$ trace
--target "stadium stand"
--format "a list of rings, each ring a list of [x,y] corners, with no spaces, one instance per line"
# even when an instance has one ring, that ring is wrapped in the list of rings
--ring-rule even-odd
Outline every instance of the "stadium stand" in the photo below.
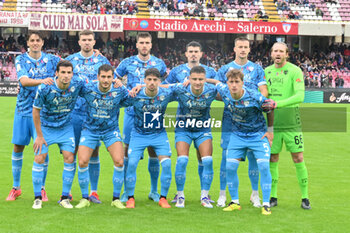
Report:
[[[97,0],[80,0],[76,1],[70,0],[4,0],[4,2],[1,1],[0,7],[1,10],[6,11],[34,12],[64,13],[82,13],[105,14],[127,14],[132,15],[138,13],[138,7],[136,2],[127,0],[123,1],[117,1],[109,0],[105,1]]]

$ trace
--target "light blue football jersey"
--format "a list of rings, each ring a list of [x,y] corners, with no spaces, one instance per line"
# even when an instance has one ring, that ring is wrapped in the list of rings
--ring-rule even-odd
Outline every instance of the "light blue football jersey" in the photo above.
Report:
[[[67,57],[66,60],[70,61],[73,65],[73,71],[74,75],[77,75],[83,78],[87,79],[91,81],[97,79],[98,71],[99,67],[104,64],[109,64],[110,66],[110,63],[107,58],[101,55],[95,56],[94,52],[93,55],[89,57],[85,57],[80,53],[82,52],[77,52]],[[74,111],[75,114],[85,115],[87,110],[87,107],[84,99],[82,98],[78,98]]]
[[[30,57],[28,53],[22,54],[16,57],[15,64],[17,75],[18,80],[25,76],[32,79],[44,79],[50,77],[54,77],[57,65],[60,60],[59,57],[41,52],[41,57],[36,60]],[[37,86],[23,87],[19,81],[20,90],[17,96],[16,109],[16,114],[24,116],[32,116],[32,110],[33,104],[37,89]]]
[[[189,64],[182,64],[172,69],[164,82],[166,84],[181,83],[185,82],[183,81],[190,76],[190,72],[191,68],[187,65]],[[212,68],[202,64],[199,65],[203,67],[204,67],[206,72],[206,78],[213,79],[214,79],[216,75],[216,71]]]
[[[227,85],[222,83],[216,85],[217,89],[223,100],[230,116],[232,126],[230,131],[237,135],[243,137],[255,136],[258,134],[264,133],[267,131],[265,119],[263,115],[261,107],[263,103],[267,98],[263,96],[260,92],[244,88],[244,93],[242,97],[238,100],[233,99]],[[228,129],[223,128],[223,131]]]
[[[210,131],[211,127],[203,127],[203,123],[210,118],[210,107],[212,102],[214,101],[217,94],[217,90],[215,86],[207,83],[205,83],[203,91],[199,96],[193,94],[191,88],[191,84],[185,87],[181,84],[177,84],[175,87],[175,92],[177,100],[179,104],[176,116],[177,124],[176,130],[196,131]],[[186,127],[181,127],[180,122],[185,122],[184,125]]]
[[[263,68],[259,65],[250,61],[248,61],[245,65],[241,66],[239,65],[234,61],[231,62],[221,67],[218,71],[216,75],[216,79],[223,83],[226,83],[227,79],[226,75],[229,70],[233,69],[237,69],[243,72],[244,76],[244,86],[250,89],[254,90],[258,90],[259,86],[263,85],[267,85],[266,84],[265,76]],[[231,127],[232,121],[230,118],[230,114],[227,108],[225,106],[223,114],[222,127],[224,129],[230,129]],[[228,140],[227,138],[223,138],[221,139],[224,140]],[[222,137],[225,135],[223,134],[222,133]]]
[[[65,126],[70,123],[71,117],[71,113],[73,110],[77,99],[82,88],[84,84],[84,80],[79,77],[75,76],[72,80],[68,88],[64,90],[60,89],[57,85],[57,77],[54,78],[54,85],[49,85],[41,84],[38,88],[36,96],[34,102],[33,107],[41,109],[40,116],[41,121],[41,125],[47,127],[57,128]]]
[[[99,81],[90,81],[88,84],[84,85],[80,95],[86,100],[87,106],[87,116],[86,120],[83,124],[83,128],[86,128],[92,132],[98,134],[103,134],[111,130],[119,129],[119,121],[118,123],[120,107],[122,107],[122,103],[128,95],[128,90],[124,86],[116,88],[112,85],[110,90],[108,92],[104,93],[99,90]]]
[[[134,107],[135,116],[134,119],[134,129],[137,133],[142,134],[155,134],[160,133],[165,131],[163,122],[164,116],[168,103],[175,100],[174,93],[174,85],[172,85],[168,88],[159,87],[158,92],[156,96],[152,97],[147,96],[145,92],[146,87],[142,88],[135,98],[128,97],[128,100],[124,103]]]

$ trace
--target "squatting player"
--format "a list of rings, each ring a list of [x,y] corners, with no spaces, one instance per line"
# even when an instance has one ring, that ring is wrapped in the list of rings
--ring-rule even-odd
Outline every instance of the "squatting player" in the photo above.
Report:
[[[284,43],[276,42],[271,49],[271,57],[274,62],[275,63],[265,69],[265,74],[270,98],[276,101],[277,105],[275,112],[274,131],[275,135],[271,150],[271,161],[270,166],[272,178],[271,201],[270,199],[271,207],[277,206],[278,165],[279,155],[282,149],[283,142],[285,142],[287,151],[291,152],[292,158],[296,168],[296,173],[302,195],[301,207],[305,209],[309,209],[311,208],[308,195],[308,172],[303,157],[304,146],[303,141],[303,135],[301,131],[301,125],[299,107],[299,103],[302,103],[304,99],[304,92],[305,88],[304,83],[303,74],[300,68],[289,62],[287,62],[288,54],[288,46]]]
[[[139,161],[143,156],[144,150],[148,147],[152,147],[157,155],[162,167],[161,180],[161,190],[159,204],[162,208],[171,208],[166,198],[170,186],[172,177],[171,170],[171,150],[167,134],[163,125],[163,119],[168,103],[174,100],[174,88],[165,88],[159,87],[161,75],[158,69],[154,68],[150,68],[145,71],[144,80],[146,87],[142,87],[139,93],[133,98],[129,97],[127,101],[127,105],[133,105],[135,114],[134,121],[134,126],[132,130],[128,153],[129,159],[128,168],[126,174],[125,189],[128,196],[128,200],[126,206],[128,208],[135,208],[135,202],[134,193],[136,181],[136,171]]]
[[[13,187],[6,200],[9,201],[14,201],[21,194],[20,183],[20,179],[22,167],[23,153],[25,146],[29,144],[31,139],[35,137],[35,129],[32,116],[32,107],[37,88],[37,86],[43,83],[48,85],[53,84],[53,80],[49,77],[54,77],[57,64],[60,60],[60,58],[56,56],[42,52],[41,50],[44,44],[43,35],[37,31],[30,31],[27,38],[27,45],[29,49],[27,53],[17,56],[15,63],[17,75],[19,81],[20,89],[17,98],[14,121],[12,143],[15,145],[12,153],[12,163]],[[42,192],[42,201],[48,201],[45,189],[44,189],[48,165],[48,155],[44,164],[44,174]]]
[[[127,88],[123,87],[116,88],[112,86],[114,76],[113,69],[110,65],[104,64],[98,68],[98,81],[91,81],[83,87],[80,95],[86,100],[88,114],[83,124],[83,128],[79,144],[78,155],[79,164],[78,175],[78,179],[82,194],[82,198],[76,208],[82,208],[90,206],[89,197],[89,179],[88,166],[90,158],[93,152],[100,143],[102,140],[110,154],[114,164],[113,183],[113,200],[111,205],[117,208],[122,209],[126,207],[119,201],[120,194],[124,179],[124,167],[123,163],[124,153],[121,135],[120,134],[118,121],[121,104],[128,94]]]
[[[42,208],[42,199],[41,190],[44,174],[44,164],[48,150],[48,146],[54,144],[58,144],[62,153],[64,161],[64,165],[62,177],[63,183],[62,195],[60,205],[66,208],[73,208],[69,201],[68,197],[72,184],[75,173],[74,164],[74,154],[75,146],[73,126],[71,124],[71,114],[81,89],[84,84],[83,80],[77,77],[72,80],[73,74],[73,66],[69,61],[63,60],[58,63],[53,85],[49,85],[41,84],[38,88],[33,107],[33,119],[37,135],[35,139],[34,146],[35,157],[32,170],[32,176],[35,199],[32,208],[37,209]]]
[[[242,71],[244,75],[244,86],[253,90],[259,90],[263,96],[267,97],[268,93],[263,69],[260,65],[254,63],[248,60],[248,56],[250,51],[250,44],[248,39],[244,37],[239,37],[235,39],[234,48],[235,60],[221,67],[217,73],[216,79],[226,84],[226,76],[227,72],[233,69],[237,69]],[[216,205],[224,208],[226,200],[226,170],[225,172],[226,164],[226,152],[230,137],[229,137],[232,126],[229,113],[227,108],[224,108],[223,121],[222,119],[223,125],[222,126],[223,130],[221,139],[222,155],[220,170],[220,191],[219,198]],[[261,207],[261,205],[258,191],[259,175],[258,167],[255,159],[251,152],[248,149],[247,156],[249,163],[248,172],[252,188],[252,193],[250,199],[254,207]]]
[[[81,49],[80,51],[67,57],[66,60],[70,61],[73,64],[74,70],[73,69],[74,74],[82,77],[91,81],[97,79],[97,75],[99,67],[104,64],[110,65],[108,59],[100,54],[96,54],[93,48],[96,43],[94,33],[90,30],[85,30],[80,32],[79,33],[79,40],[78,42]],[[97,193],[99,175],[100,173],[100,163],[98,153],[99,151],[97,146],[90,159],[89,166],[89,172],[91,189],[90,193],[89,200],[95,203],[101,203],[101,202]],[[87,107],[84,99],[79,97],[72,115],[72,123],[74,128],[76,147],[76,151],[77,153],[83,123],[86,118],[87,113],[86,110]]]
[[[185,55],[187,59],[187,63],[178,66],[173,68],[170,72],[163,84],[183,83],[186,79],[187,81],[190,74],[190,71],[193,67],[198,66],[202,66],[205,70],[206,74],[206,78],[214,79],[216,75],[216,71],[212,68],[207,66],[200,63],[200,59],[201,59],[203,55],[202,48],[201,44],[195,41],[192,41],[186,45],[186,50]],[[197,149],[198,167],[198,172],[200,179],[201,186],[201,190],[203,190],[202,173],[203,175],[203,166],[199,152]],[[172,201],[173,203],[177,203],[177,194]],[[208,194],[209,201],[212,202],[209,196]]]
[[[147,32],[140,32],[136,38],[136,46],[138,50],[138,54],[130,57],[123,60],[115,70],[115,77],[121,78],[127,74],[127,89],[131,90],[134,87],[139,84],[144,84],[144,74],[146,69],[153,68],[157,68],[160,72],[161,76],[166,76],[166,66],[164,62],[160,59],[155,57],[150,54],[152,46],[152,39],[151,35]],[[159,162],[157,157],[152,148],[148,148],[149,156],[148,168],[151,178],[151,190],[148,197],[158,203],[159,197],[157,187],[159,175]],[[126,157],[124,161],[126,171],[127,170],[128,164],[128,148],[130,140],[130,136],[132,129],[134,118],[134,114],[133,107],[130,107],[125,110],[124,118],[123,139],[125,147],[125,155]],[[123,195],[122,200],[123,202],[127,200],[127,196]]]
[[[223,211],[232,211],[242,209],[239,203],[238,190],[239,182],[237,172],[240,161],[245,159],[247,150],[251,150],[254,157],[257,163],[261,178],[261,186],[263,197],[263,203],[262,214],[267,215],[271,214],[269,201],[271,188],[271,176],[269,167],[270,151],[270,146],[273,136],[273,128],[267,131],[265,119],[262,113],[263,110],[270,111],[274,108],[273,100],[269,100],[257,91],[248,89],[243,87],[243,80],[244,74],[236,68],[227,72],[227,84],[223,84],[216,80],[218,91],[231,116],[232,125],[232,129],[226,155],[226,160],[227,184],[232,200],[228,206]],[[270,117],[269,125],[273,124]],[[273,116],[273,112],[268,113]]]

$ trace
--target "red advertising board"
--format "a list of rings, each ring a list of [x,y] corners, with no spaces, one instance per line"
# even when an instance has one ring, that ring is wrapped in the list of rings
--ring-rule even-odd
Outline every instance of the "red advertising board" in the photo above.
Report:
[[[267,22],[245,21],[223,21],[203,20],[161,19],[150,19],[128,18],[124,18],[124,30],[145,31],[163,31],[186,32],[211,33],[228,33],[259,34],[264,34],[287,35],[298,35],[298,23],[276,22]]]

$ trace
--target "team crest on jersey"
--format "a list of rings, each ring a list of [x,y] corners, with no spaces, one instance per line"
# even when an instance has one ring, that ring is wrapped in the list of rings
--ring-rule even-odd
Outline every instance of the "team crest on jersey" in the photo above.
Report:
[[[286,76],[288,74],[288,70],[285,70],[284,73]]]
[[[163,96],[159,96],[159,100],[162,101],[164,101],[165,97],[166,96],[161,95]]]
[[[79,60],[79,58],[78,57],[74,57],[73,61],[74,60]]]
[[[29,60],[27,60],[26,63],[31,64],[31,61]]]
[[[248,106],[249,105],[249,101],[245,101],[243,102],[244,106]]]
[[[131,64],[136,65],[139,63],[136,61],[135,61]]]
[[[43,60],[44,63],[47,63],[48,62],[48,58],[46,56]]]
[[[111,93],[113,98],[115,98],[117,96],[117,92],[113,92]]]
[[[155,63],[157,62],[153,61],[149,63],[151,64],[149,65],[155,66],[157,64]]]
[[[253,66],[248,66],[247,69],[248,70],[251,72],[255,69],[254,68]]]
[[[72,86],[69,91],[70,92],[74,92],[75,91],[75,87],[73,86]]]
[[[203,96],[207,99],[208,97],[209,99],[210,94],[208,93]]]
[[[94,63],[97,63],[99,61],[97,60],[99,59],[95,58],[93,59]]]

